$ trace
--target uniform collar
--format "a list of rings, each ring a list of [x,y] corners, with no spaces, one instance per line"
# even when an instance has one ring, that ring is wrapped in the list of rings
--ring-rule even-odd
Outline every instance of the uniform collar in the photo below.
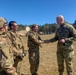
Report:
[[[65,21],[64,23],[60,25],[60,27],[64,27],[66,25]]]
[[[2,35],[6,33],[2,31],[1,32],[0,30],[0,35]]]

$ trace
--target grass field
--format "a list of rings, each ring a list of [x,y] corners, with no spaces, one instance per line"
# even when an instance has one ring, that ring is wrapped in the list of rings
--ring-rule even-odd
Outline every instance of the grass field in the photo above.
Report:
[[[58,49],[56,47],[57,46],[57,42],[54,42],[54,43],[49,43],[49,44],[42,44],[42,48],[40,48],[40,64],[39,65],[38,73],[39,75],[58,75],[57,59],[56,59],[57,57],[56,57],[56,50]],[[29,65],[29,60],[28,60],[28,51],[26,57],[24,58],[23,61],[20,63],[19,68],[21,73],[25,74],[25,75],[32,75],[30,74],[30,65]],[[73,70],[74,70],[74,74],[73,75],[76,75],[76,67],[75,66],[76,66],[76,42],[74,41],[74,48],[75,48],[74,52],[75,51],[75,54],[73,59]],[[44,40],[45,39],[53,38],[54,34],[50,34],[50,35],[41,35],[41,38]],[[27,47],[27,37],[23,37],[25,44],[26,49],[28,50],[28,47]],[[66,68],[65,69],[64,75],[68,75],[66,74]],[[66,67],[66,66],[65,66]]]

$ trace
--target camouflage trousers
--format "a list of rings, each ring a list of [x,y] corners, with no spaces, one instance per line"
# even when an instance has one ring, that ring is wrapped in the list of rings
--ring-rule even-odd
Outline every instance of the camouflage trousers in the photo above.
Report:
[[[64,60],[65,62],[66,68],[68,75],[72,75],[73,71],[72,66],[72,61],[74,53],[74,51],[66,48],[60,47],[58,46],[57,52],[57,56],[58,68],[59,73],[62,73],[59,75],[64,75],[62,74],[64,71]]]
[[[4,71],[0,71],[0,75],[19,75],[16,73],[12,74],[8,74]]]
[[[0,71],[0,75],[9,75],[4,71]]]
[[[21,65],[20,65],[22,61],[22,59],[20,59],[17,57],[15,57],[14,62],[14,67],[16,68],[18,75],[21,75],[20,71]]]
[[[32,52],[29,52],[29,57],[30,69],[32,75],[39,75],[37,73],[39,65],[39,51],[36,52],[36,51]],[[31,50],[30,49],[30,51],[31,51]]]

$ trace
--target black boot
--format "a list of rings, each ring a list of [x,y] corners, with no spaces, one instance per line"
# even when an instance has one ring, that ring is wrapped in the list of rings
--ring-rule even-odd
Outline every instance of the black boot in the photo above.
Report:
[[[68,75],[73,75],[73,73],[71,72],[69,72]]]
[[[39,75],[37,73],[33,73],[35,74],[31,74],[34,75]]]
[[[63,72],[59,72],[59,75],[63,75]]]
[[[5,71],[1,71],[0,74],[1,75],[8,75]]]
[[[23,75],[27,75],[25,74],[20,74]]]

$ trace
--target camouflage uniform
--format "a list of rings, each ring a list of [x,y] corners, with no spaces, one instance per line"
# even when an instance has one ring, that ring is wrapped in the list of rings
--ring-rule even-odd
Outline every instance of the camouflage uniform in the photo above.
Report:
[[[0,31],[0,75],[8,75],[6,74],[13,75],[18,75],[16,72],[16,70],[13,66],[14,62],[13,59],[13,55],[9,45],[9,40],[8,42],[9,39],[6,33],[2,31]],[[1,19],[4,19],[2,18],[0,18],[0,28],[2,28],[4,25],[4,21],[2,20],[1,22]],[[4,71],[5,71],[5,72],[4,73]]]
[[[37,73],[39,65],[39,57],[40,59],[39,54],[39,46],[41,46],[41,42],[42,44],[41,39],[37,32],[31,31],[30,31],[28,35],[28,43],[29,51],[28,49],[29,55],[29,56],[30,70],[32,75],[39,75]]]
[[[18,33],[17,31],[14,31],[12,30],[9,32],[10,34],[9,37],[12,43],[12,46],[13,46],[13,53],[14,53],[14,66],[16,67],[17,71],[20,74],[20,69],[18,68],[18,64],[20,64],[24,56],[24,54],[26,54],[26,50],[24,48],[25,48],[21,36]],[[24,53],[25,52],[25,53]],[[17,68],[18,68],[18,69]]]
[[[57,49],[57,57],[58,65],[59,75],[63,75],[64,69],[64,61],[65,59],[66,67],[68,75],[72,75],[73,72],[72,67],[72,61],[74,53],[73,40],[75,40],[76,38],[76,31],[72,25],[65,23],[61,25],[60,25],[56,32],[56,34],[54,38],[49,41],[53,42],[58,40]],[[62,39],[65,39],[66,42],[64,43],[58,42]]]

